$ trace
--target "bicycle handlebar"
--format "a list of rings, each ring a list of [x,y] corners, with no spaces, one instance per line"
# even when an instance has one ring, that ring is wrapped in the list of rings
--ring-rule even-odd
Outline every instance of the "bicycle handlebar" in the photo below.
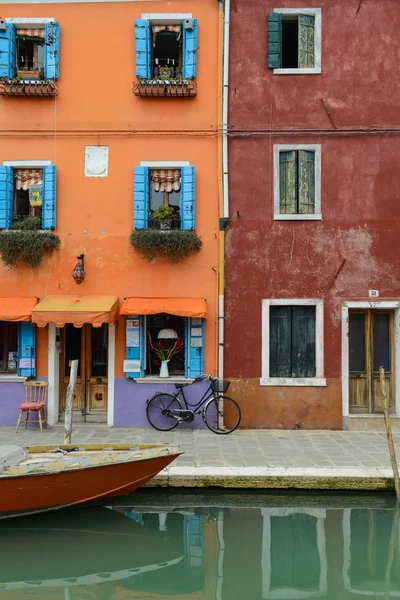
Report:
[[[201,381],[206,380],[206,379],[211,380],[213,379],[211,375],[209,374],[204,374],[200,376],[196,378],[195,378],[193,382]]]

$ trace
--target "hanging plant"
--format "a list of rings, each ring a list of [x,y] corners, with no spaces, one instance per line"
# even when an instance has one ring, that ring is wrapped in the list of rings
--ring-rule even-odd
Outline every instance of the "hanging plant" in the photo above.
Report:
[[[157,258],[167,259],[173,264],[186,259],[189,255],[200,251],[202,244],[200,237],[194,231],[184,230],[176,230],[164,231],[156,229],[149,229],[147,230],[141,230],[133,231],[130,237],[130,242],[135,251],[143,257],[151,261]]]
[[[41,220],[37,217],[27,217],[24,220],[14,223],[9,230],[5,230],[0,233],[0,255],[3,262],[6,266],[15,267],[19,261],[23,262],[30,268],[36,268],[41,262],[46,253],[59,248],[60,244],[60,238],[49,230],[41,230]]]

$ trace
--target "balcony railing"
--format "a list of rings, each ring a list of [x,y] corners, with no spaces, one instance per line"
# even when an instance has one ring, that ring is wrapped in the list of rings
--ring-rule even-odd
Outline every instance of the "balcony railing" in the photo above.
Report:
[[[58,86],[54,81],[44,80],[35,80],[33,79],[29,80],[19,79],[11,80],[2,78],[4,79],[0,79],[0,96],[10,97],[17,96],[44,97],[52,97],[58,95]]]
[[[142,79],[135,83],[133,87],[133,94],[140,97],[169,97],[174,98],[193,97],[197,96],[197,84],[191,80],[148,80]]]

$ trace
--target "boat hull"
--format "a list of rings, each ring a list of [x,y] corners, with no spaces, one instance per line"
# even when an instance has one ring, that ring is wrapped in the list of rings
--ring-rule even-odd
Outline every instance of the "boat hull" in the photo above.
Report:
[[[0,479],[0,519],[28,514],[84,505],[88,503],[97,504],[103,499],[115,496],[123,496],[131,493],[148,481],[172,462],[180,454],[169,454],[150,458],[140,459],[133,461],[102,465],[79,469],[45,473],[33,473]]]

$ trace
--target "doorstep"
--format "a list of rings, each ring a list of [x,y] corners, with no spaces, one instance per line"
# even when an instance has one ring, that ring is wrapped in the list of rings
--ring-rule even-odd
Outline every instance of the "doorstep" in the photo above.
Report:
[[[350,414],[348,421],[348,431],[386,431],[383,414],[377,415],[366,414],[368,415]],[[393,431],[400,432],[400,417],[397,415],[390,415],[390,422]]]

